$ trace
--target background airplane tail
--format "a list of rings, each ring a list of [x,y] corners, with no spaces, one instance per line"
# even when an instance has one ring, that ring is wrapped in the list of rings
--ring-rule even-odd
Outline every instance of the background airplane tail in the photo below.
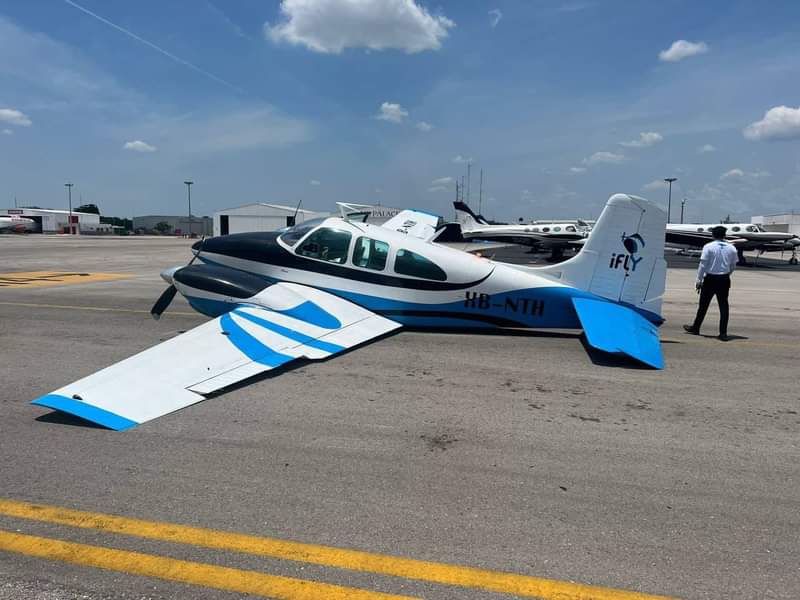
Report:
[[[463,231],[471,231],[486,223],[478,216],[473,213],[469,206],[462,202],[457,201],[453,203],[456,214],[456,220],[461,227]]]
[[[664,259],[664,247],[666,223],[666,213],[655,204],[642,198],[624,194],[615,194],[608,201],[595,226],[581,251],[573,258],[565,262],[541,269],[549,275],[558,277],[566,283],[610,300],[626,304],[645,311],[653,317],[660,318],[666,275],[666,263]]]

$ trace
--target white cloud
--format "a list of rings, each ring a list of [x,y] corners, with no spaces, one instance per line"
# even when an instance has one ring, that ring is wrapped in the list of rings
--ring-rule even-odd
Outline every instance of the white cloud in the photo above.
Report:
[[[143,141],[139,140],[133,140],[125,143],[123,147],[124,149],[142,153],[151,153],[156,151],[158,149],[156,147]]]
[[[13,135],[13,131],[11,129],[7,129],[7,128],[2,130],[2,134],[5,135]]]
[[[395,103],[383,102],[380,108],[379,114],[375,116],[378,119],[400,124],[409,114],[400,104]]]
[[[0,121],[19,126],[30,126],[32,123],[31,119],[25,114],[18,110],[9,108],[0,108]]]
[[[699,153],[708,153],[716,151],[716,147],[710,144],[705,144],[697,149],[698,154]]]
[[[313,179],[308,183],[313,186],[320,186],[321,184],[321,182],[319,180]]]
[[[430,124],[426,122],[422,121],[419,121],[415,126],[417,130],[424,132],[428,132],[432,130],[433,126]]]
[[[265,22],[264,31],[267,37],[276,43],[284,41],[294,45],[303,45],[313,51],[324,53],[340,53],[347,48],[367,48],[371,50],[397,49],[410,53],[439,49],[450,28],[455,26],[454,22],[444,16],[434,16],[413,0],[281,0],[282,21],[274,25]]]
[[[570,168],[570,172],[577,174],[581,174],[586,172],[587,171],[586,167],[580,167],[574,166]]]
[[[443,186],[452,184],[455,180],[451,177],[443,177],[434,180],[430,183],[434,186]]]
[[[648,191],[652,191],[665,189],[668,187],[667,183],[662,179],[656,179],[642,186],[642,189]]]
[[[533,196],[532,195],[530,191],[531,190],[526,189],[522,190],[520,195],[520,199],[524,201],[531,200],[529,199]]]
[[[737,178],[742,178],[746,175],[743,170],[738,168],[734,168],[724,173],[720,176],[720,180],[725,180],[734,178],[739,179]]]
[[[669,49],[659,52],[659,59],[664,62],[677,62],[689,57],[709,52],[709,48],[705,42],[691,42],[684,40],[677,40],[671,45]]]
[[[744,137],[750,140],[757,141],[785,140],[800,138],[800,107],[793,108],[782,105],[771,108],[765,113],[764,118],[749,125],[743,131]]]
[[[432,186],[428,188],[428,192],[432,193],[446,191],[448,188],[442,185],[438,185],[436,186]]]
[[[487,12],[490,17],[490,27],[495,28],[503,17],[503,13],[498,9],[493,9]]]
[[[627,142],[620,142],[620,145],[626,147],[637,148],[650,147],[662,141],[663,141],[663,136],[656,132],[641,132],[639,135],[639,139]]]
[[[456,155],[452,160],[452,163],[457,164],[461,164],[472,163],[473,161],[472,157],[464,157],[460,155]]]
[[[609,164],[618,164],[626,160],[625,156],[623,155],[605,151],[599,151],[584,159],[582,163],[589,165],[604,163]]]

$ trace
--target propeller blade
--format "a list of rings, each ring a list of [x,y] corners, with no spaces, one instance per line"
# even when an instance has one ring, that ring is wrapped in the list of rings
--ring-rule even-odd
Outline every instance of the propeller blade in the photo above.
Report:
[[[162,314],[173,300],[177,292],[177,288],[173,285],[170,285],[161,295],[152,307],[150,312],[154,319],[158,320]]]

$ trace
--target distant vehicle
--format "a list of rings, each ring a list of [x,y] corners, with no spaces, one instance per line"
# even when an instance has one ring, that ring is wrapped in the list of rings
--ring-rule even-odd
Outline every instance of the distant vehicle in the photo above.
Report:
[[[453,203],[464,240],[480,240],[504,242],[536,247],[552,251],[549,260],[556,261],[563,259],[563,251],[568,248],[579,250],[586,240],[591,230],[587,224],[580,222],[560,222],[511,225],[492,225],[476,214],[463,202],[457,201]]]
[[[0,216],[0,231],[20,233],[35,231],[36,229],[36,223],[34,220],[16,215]]]
[[[793,234],[782,232],[767,231],[759,225],[751,223],[720,223],[715,224],[668,224],[665,238],[667,246],[675,248],[700,248],[712,240],[712,230],[715,226],[722,225],[728,229],[726,239],[734,245],[738,252],[740,265],[747,264],[743,252],[753,250],[760,252],[790,251],[792,255],[789,260],[789,264],[798,264],[797,250],[800,245],[800,238]]]
[[[214,319],[36,400],[35,404],[66,412],[114,429],[126,429],[206,399],[210,395],[298,359],[323,360],[407,326],[422,328],[536,328],[583,329],[589,346],[611,353],[626,355],[653,368],[664,368],[658,332],[666,274],[663,252],[666,215],[659,207],[635,196],[612,195],[580,254],[560,264],[534,268],[495,262],[428,241],[440,217],[407,209],[380,226],[336,217],[304,222],[284,231],[235,234],[206,239],[195,244],[191,264],[161,273],[169,285],[150,311],[158,318],[179,291],[196,310]]]

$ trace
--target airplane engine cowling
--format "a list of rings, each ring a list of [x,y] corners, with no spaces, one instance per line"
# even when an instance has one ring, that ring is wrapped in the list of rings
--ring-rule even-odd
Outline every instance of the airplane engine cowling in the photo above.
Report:
[[[177,270],[172,274],[172,279],[175,286],[194,308],[210,316],[217,316],[231,310],[240,301],[253,297],[271,285],[271,281],[253,274],[228,267],[205,264],[198,264],[184,267]]]

